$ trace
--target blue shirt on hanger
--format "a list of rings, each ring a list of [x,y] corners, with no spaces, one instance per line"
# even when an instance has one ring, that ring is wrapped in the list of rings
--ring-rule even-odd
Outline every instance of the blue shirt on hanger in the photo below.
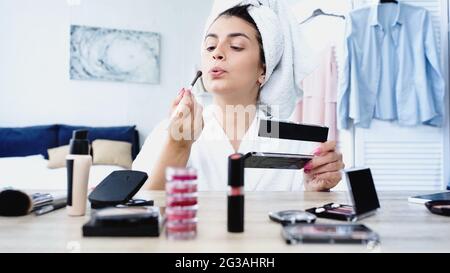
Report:
[[[338,129],[348,129],[350,120],[358,127],[369,128],[373,118],[392,121],[397,120],[400,125],[409,126],[422,124],[436,126],[441,126],[443,121],[443,104],[445,89],[445,83],[441,72],[439,56],[435,40],[431,19],[427,10],[398,2],[398,4],[390,3],[365,7],[351,12],[348,18],[344,54],[344,61],[342,69],[338,94]]]

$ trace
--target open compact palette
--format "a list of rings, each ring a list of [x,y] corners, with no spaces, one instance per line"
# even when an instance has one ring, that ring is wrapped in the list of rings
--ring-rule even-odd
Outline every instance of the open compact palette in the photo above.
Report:
[[[317,216],[323,218],[327,218],[331,219],[348,221],[352,221],[356,220],[356,214],[354,211],[353,206],[349,205],[333,203],[329,203],[322,206],[308,209],[307,211],[313,213]]]
[[[429,201],[425,203],[425,205],[428,209],[431,212],[438,215],[449,216],[450,216],[450,201],[448,200],[435,200],[433,201]]]
[[[359,169],[354,169],[346,170],[345,173],[351,199],[352,205],[329,203],[319,207],[315,207],[305,210],[308,212],[315,214],[317,217],[324,218],[347,221],[356,221],[360,219],[374,214],[380,206],[373,179],[369,168],[361,168]]]

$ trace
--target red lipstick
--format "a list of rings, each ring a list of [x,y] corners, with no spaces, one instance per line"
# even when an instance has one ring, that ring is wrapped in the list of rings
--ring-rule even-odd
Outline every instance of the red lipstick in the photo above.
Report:
[[[228,209],[227,212],[227,226],[229,232],[244,232],[244,161],[245,159],[243,155],[238,153],[236,153],[229,156],[228,161],[228,182],[229,188],[227,201],[227,205]]]

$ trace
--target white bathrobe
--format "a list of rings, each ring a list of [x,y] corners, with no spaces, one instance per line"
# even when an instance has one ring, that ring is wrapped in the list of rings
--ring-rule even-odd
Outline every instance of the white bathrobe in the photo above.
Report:
[[[228,169],[228,156],[235,152],[226,134],[214,115],[213,111],[208,107],[203,111],[204,125],[203,131],[197,141],[193,144],[187,165],[197,169],[198,177],[198,186],[199,190],[225,191],[228,189],[227,183]],[[270,152],[300,154],[311,154],[313,150],[319,144],[306,142],[260,137],[258,136],[259,124],[260,118],[266,118],[262,111],[259,110],[248,130],[242,139],[239,148],[237,152],[244,154],[255,151],[258,152]],[[303,170],[254,169],[245,169],[245,190],[250,191],[296,191],[303,190]],[[139,154],[133,164],[133,169],[147,172],[150,175],[152,169],[162,150],[168,133],[167,128],[168,120],[164,120],[155,128],[146,140]]]

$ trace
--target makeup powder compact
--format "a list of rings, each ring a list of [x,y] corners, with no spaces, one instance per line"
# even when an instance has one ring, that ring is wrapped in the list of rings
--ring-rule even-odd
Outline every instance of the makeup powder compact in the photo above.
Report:
[[[380,206],[373,179],[371,173],[370,168],[360,168],[358,169],[350,169],[344,171],[347,182],[352,205],[339,204],[335,203],[329,203],[319,207],[314,207],[306,210],[306,211],[314,214],[320,218],[326,218],[347,221],[356,221],[358,220],[374,214]]]
[[[282,211],[272,212],[269,213],[269,217],[272,221],[283,224],[284,225],[288,224],[303,223],[314,223],[316,219],[315,215],[311,213],[299,210],[286,210]]]
[[[322,218],[326,218],[338,220],[349,221],[356,221],[356,214],[354,213],[353,206],[349,205],[340,204],[334,203],[329,203],[322,206],[318,207],[311,208],[306,210],[307,211],[314,214],[318,217]]]
[[[434,201],[429,201],[425,203],[425,205],[428,209],[428,210],[434,214],[446,216],[450,216],[450,201],[448,200],[436,200]]]
[[[139,206],[137,207],[110,207],[94,210],[91,215],[91,219],[87,223],[83,225],[82,230],[83,236],[88,237],[96,237],[100,236],[115,237],[133,237],[142,236],[155,237],[159,236],[164,221],[165,211],[165,207],[147,206]]]

